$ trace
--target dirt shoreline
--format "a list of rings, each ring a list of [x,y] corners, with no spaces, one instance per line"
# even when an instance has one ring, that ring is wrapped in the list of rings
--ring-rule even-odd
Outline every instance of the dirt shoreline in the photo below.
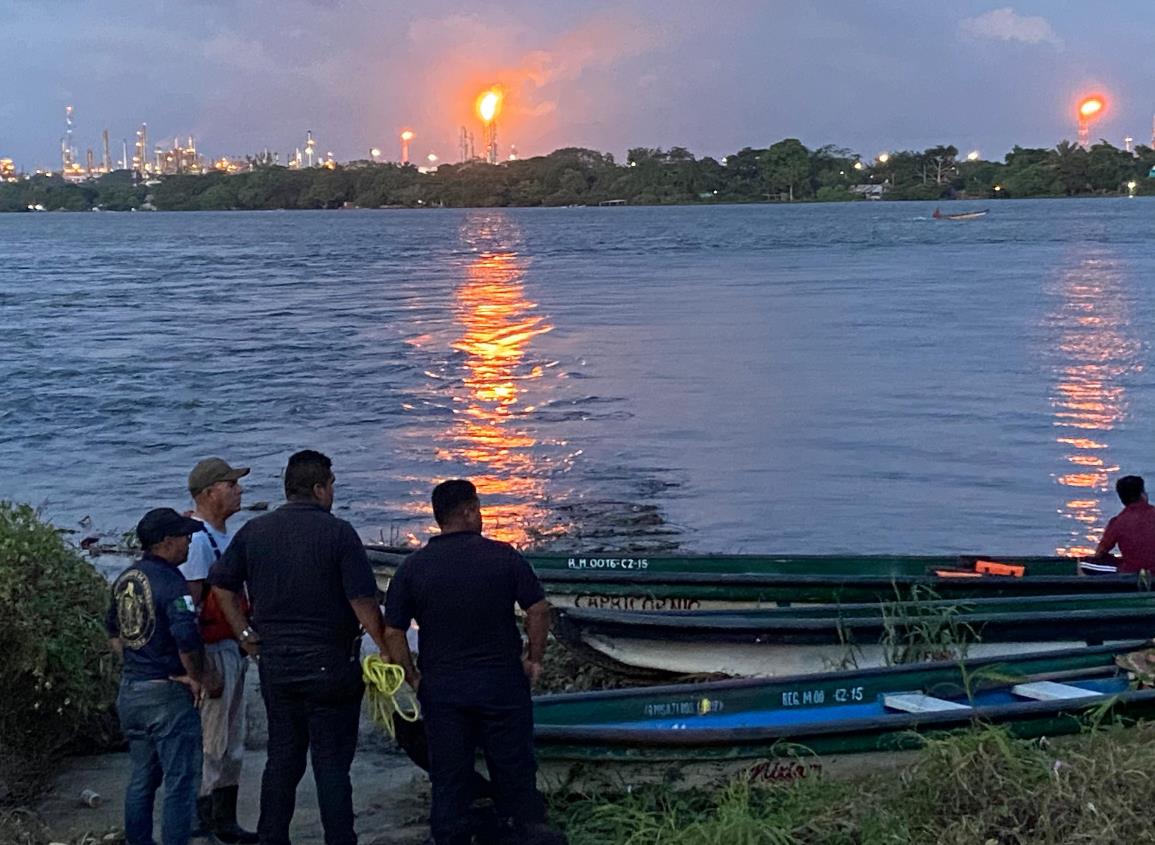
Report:
[[[371,748],[359,748],[352,767],[353,793],[357,832],[362,845],[421,845],[428,837],[429,784],[427,776],[404,756]],[[35,809],[49,829],[51,842],[76,842],[86,835],[94,835],[98,842],[107,833],[123,831],[123,797],[131,767],[128,752],[120,752],[65,759],[51,789]],[[298,802],[291,831],[295,845],[322,845],[323,840],[311,768],[305,775],[298,790]],[[265,752],[256,750],[246,752],[238,805],[238,818],[248,830],[257,827],[260,781],[265,762]],[[100,794],[102,800],[95,809],[83,804],[79,795],[88,788]],[[161,797],[157,799],[155,835],[160,842]]]

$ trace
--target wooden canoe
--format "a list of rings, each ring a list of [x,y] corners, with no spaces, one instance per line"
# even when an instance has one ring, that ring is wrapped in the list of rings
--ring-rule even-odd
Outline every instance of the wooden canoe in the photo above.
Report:
[[[1101,595],[1008,597],[937,601],[804,606],[736,611],[629,612],[559,608],[554,633],[561,642],[591,661],[628,674],[668,673],[766,677],[835,670],[848,666],[875,667],[941,656],[992,657],[1142,637],[1155,633],[1155,593],[1126,593]]]
[[[637,611],[745,608],[791,604],[888,601],[931,593],[945,599],[990,596],[1020,596],[1117,592],[1151,589],[1147,576],[1111,574],[1079,575],[1079,561],[1073,558],[1008,556],[798,555],[639,555],[599,553],[549,554],[527,553],[555,606]],[[396,568],[410,550],[379,546],[366,546],[380,586],[383,591]],[[1016,574],[984,574],[979,568]]]
[[[699,786],[736,776],[764,783],[819,775],[863,775],[910,760],[904,753],[922,747],[926,741],[981,724],[1002,725],[1020,739],[1076,733],[1090,720],[1106,723],[1155,717],[1155,689],[1138,690],[1115,659],[1150,643],[1137,641],[1114,645],[1016,656],[787,677],[774,680],[747,680],[545,696],[535,699],[535,737],[541,785],[549,789],[620,788],[649,782],[664,783],[674,788]]]

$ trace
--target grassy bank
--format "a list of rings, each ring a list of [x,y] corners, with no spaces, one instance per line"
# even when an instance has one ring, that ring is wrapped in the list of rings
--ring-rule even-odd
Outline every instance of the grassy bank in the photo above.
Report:
[[[931,744],[907,771],[854,782],[808,780],[786,786],[755,787],[738,781],[718,790],[674,793],[662,788],[646,788],[623,794],[555,797],[552,811],[575,845],[790,845],[805,843],[881,845],[1037,845],[1096,842],[1101,845],[1155,842],[1155,724],[1135,728],[1100,730],[1058,742],[1013,740],[1000,728],[985,728]]]

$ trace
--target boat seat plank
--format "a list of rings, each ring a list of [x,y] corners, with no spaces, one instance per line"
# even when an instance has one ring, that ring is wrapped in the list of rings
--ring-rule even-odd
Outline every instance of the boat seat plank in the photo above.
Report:
[[[1099,695],[1099,693],[1071,685],[1049,681],[1040,681],[1015,685],[1011,689],[1012,694],[1024,698],[1042,701],[1047,701],[1093,697]]]
[[[883,695],[883,703],[886,708],[911,713],[922,713],[964,710],[971,710],[970,706],[956,702],[938,698],[920,693],[893,693]]]

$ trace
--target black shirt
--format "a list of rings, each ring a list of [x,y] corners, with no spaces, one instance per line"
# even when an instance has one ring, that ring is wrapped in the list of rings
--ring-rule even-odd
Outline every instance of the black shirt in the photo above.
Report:
[[[470,531],[433,536],[425,547],[407,557],[398,568],[386,593],[385,618],[390,627],[406,630],[415,619],[420,629],[419,667],[423,676],[433,679],[492,670],[521,672],[522,641],[514,613],[515,602],[524,610],[545,598],[544,590],[529,562],[511,546]]]
[[[194,607],[187,583],[176,567],[167,561],[146,553],[141,560],[128,568],[117,578],[112,587],[112,598],[106,620],[108,635],[121,639],[123,646],[123,676],[129,680],[158,680],[187,674],[178,654],[199,652],[202,648]]]
[[[376,596],[376,583],[361,541],[353,527],[313,502],[288,502],[274,511],[251,520],[237,532],[222,557],[210,568],[208,583],[238,593],[246,584],[252,609],[252,621],[261,638],[263,652],[334,647],[349,648],[361,630],[349,600]]]

